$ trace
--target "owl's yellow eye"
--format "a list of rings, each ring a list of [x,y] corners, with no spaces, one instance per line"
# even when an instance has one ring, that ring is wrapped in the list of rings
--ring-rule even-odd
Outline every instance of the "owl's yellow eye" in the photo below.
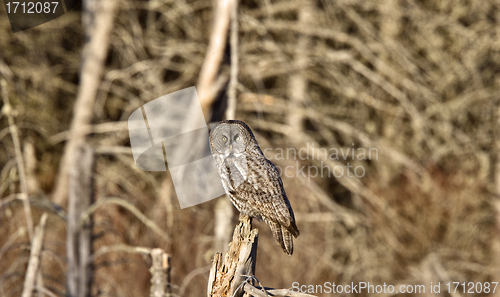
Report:
[[[235,138],[235,141],[239,141],[240,139],[239,135],[238,137],[237,135]]]
[[[227,137],[225,136],[223,136],[222,139],[222,141],[226,142],[227,141]]]

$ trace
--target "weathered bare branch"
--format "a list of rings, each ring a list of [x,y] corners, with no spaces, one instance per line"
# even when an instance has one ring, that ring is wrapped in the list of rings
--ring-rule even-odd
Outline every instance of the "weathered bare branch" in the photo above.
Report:
[[[27,270],[24,282],[22,297],[31,297],[33,290],[35,286],[36,278],[40,265],[40,259],[44,236],[45,231],[45,227],[47,220],[48,216],[45,212],[41,217],[39,225],[36,228],[33,240],[32,242],[30,256]]]
[[[90,257],[92,253],[92,244],[91,233],[93,223],[91,219],[87,220],[83,226],[79,225],[83,212],[90,206],[94,199],[93,185],[94,163],[94,154],[91,148],[82,144],[76,150],[72,157],[70,172],[68,211],[67,244],[67,249],[68,267],[67,278],[69,295],[73,297],[89,297],[92,275]]]
[[[80,85],[73,113],[74,114],[71,126],[72,137],[67,143],[62,157],[57,184],[53,194],[53,201],[60,205],[65,205],[68,197],[68,176],[71,156],[74,154],[77,148],[85,139],[86,131],[83,127],[88,126],[91,122],[93,114],[93,107],[99,87],[103,69],[103,64],[108,50],[109,40],[109,35],[111,31],[116,8],[118,1],[114,0],[104,1],[86,0],[84,3],[85,10],[83,19],[89,38],[89,42],[85,44],[83,51],[83,64],[81,70],[81,76]]]
[[[20,180],[24,210],[27,226],[28,233],[30,241],[32,240],[33,236],[33,223],[32,219],[31,208],[28,199],[28,188],[25,170],[24,158],[22,153],[18,129],[15,123],[13,113],[14,111],[10,103],[8,96],[7,83],[5,79],[0,80],[1,86],[4,105],[2,109],[2,113],[6,115],[8,119],[9,125],[9,129],[12,139],[14,146],[17,166],[19,174],[19,180]]]
[[[289,289],[277,289],[257,287],[253,286],[249,283],[245,283],[244,288],[245,292],[246,292],[252,296],[261,297],[275,296],[276,297],[315,297],[315,295],[312,295],[303,293],[295,292]]]
[[[210,108],[216,95],[219,90],[213,87],[217,79],[220,65],[222,61],[226,44],[226,39],[228,32],[231,16],[232,7],[235,0],[222,0],[220,1],[216,1],[216,6],[214,10],[214,22],[209,45],[207,49],[206,57],[203,64],[198,81],[197,90],[202,109],[206,119],[210,119]]]
[[[170,274],[171,266],[170,262],[171,256],[159,248],[156,248],[151,251],[152,264],[150,269],[151,277],[151,286],[150,297],[169,297],[171,293],[171,285]]]

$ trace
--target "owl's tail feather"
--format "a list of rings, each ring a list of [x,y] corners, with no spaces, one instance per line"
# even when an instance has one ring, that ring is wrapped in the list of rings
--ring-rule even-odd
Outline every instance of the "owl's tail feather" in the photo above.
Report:
[[[292,233],[291,233],[286,229],[278,223],[271,221],[268,222],[274,238],[278,245],[282,247],[283,251],[289,255],[293,255],[293,246]]]
[[[298,237],[300,233],[297,226],[296,227],[296,223],[293,221],[291,221],[289,227],[288,225],[287,229],[294,237]]]

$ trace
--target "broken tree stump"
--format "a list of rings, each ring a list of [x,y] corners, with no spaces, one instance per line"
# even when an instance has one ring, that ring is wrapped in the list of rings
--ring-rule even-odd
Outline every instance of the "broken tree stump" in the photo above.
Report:
[[[236,227],[233,234],[233,238],[228,251],[224,254],[224,258],[221,253],[216,253],[213,262],[209,277],[207,295],[208,297],[217,296],[243,296],[244,293],[243,286],[246,281],[254,276],[257,252],[258,230],[252,229],[251,218],[246,216],[242,216],[239,223]]]

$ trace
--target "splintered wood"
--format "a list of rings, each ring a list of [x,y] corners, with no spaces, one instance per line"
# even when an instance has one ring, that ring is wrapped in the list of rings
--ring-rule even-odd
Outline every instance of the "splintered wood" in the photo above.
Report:
[[[223,257],[221,253],[215,254],[209,278],[207,294],[208,297],[215,296],[243,296],[244,293],[243,286],[245,282],[253,277],[255,272],[256,254],[257,250],[258,232],[257,228],[252,230],[251,219],[248,217],[240,217],[240,222],[236,227],[233,234],[233,238],[228,252]]]

